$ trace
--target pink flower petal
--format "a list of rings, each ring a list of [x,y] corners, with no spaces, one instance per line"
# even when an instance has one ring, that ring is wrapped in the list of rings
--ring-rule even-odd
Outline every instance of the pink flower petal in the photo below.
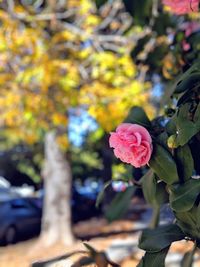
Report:
[[[150,135],[148,131],[143,127],[137,124],[123,123],[117,127],[116,132],[112,133],[109,139],[110,148],[111,147],[113,147],[115,156],[125,163],[131,164],[136,167],[140,167],[145,165],[149,162],[152,152],[152,140]]]

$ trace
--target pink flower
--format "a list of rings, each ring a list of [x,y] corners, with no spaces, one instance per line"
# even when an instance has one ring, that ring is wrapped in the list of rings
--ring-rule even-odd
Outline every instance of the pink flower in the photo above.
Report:
[[[196,22],[197,21],[193,21],[191,22],[187,22],[183,23],[180,27],[181,30],[185,31],[185,36],[188,37],[193,33],[194,33],[200,30],[200,23]]]
[[[199,31],[200,29],[200,24],[197,22],[193,21],[191,22],[187,22],[183,23],[180,27],[181,30],[185,32],[185,38],[182,42],[182,47],[184,51],[186,51],[190,50],[191,46],[188,42],[187,40],[187,36],[188,37],[192,34]]]
[[[199,0],[163,0],[163,4],[169,7],[171,12],[178,15],[181,15],[193,12],[197,12],[199,9]]]
[[[149,162],[152,152],[152,141],[151,137],[149,133],[145,128],[141,126],[136,124],[127,123],[123,123],[117,127],[116,132],[112,132],[110,137],[109,140],[110,147],[113,147],[115,156],[125,163],[128,163],[132,165],[137,168],[145,165]]]

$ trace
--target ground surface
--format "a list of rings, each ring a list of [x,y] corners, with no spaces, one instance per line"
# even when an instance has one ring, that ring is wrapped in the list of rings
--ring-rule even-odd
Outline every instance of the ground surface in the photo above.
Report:
[[[92,238],[87,242],[99,250],[107,250],[113,259],[117,259],[122,267],[135,267],[138,261],[142,256],[142,251],[136,249],[139,233],[140,232],[133,230],[139,227],[129,220],[123,220],[109,224],[103,219],[93,219],[89,221],[77,224],[74,228],[74,231],[77,235],[82,236],[90,235],[86,238]],[[0,267],[28,267],[33,262],[47,259],[70,252],[84,249],[83,245],[81,241],[77,241],[74,246],[68,247],[61,245],[55,245],[54,247],[46,248],[41,248],[36,238],[31,240],[14,245],[0,248]],[[174,244],[171,249],[171,260],[170,257],[168,267],[177,266],[181,266],[176,264],[177,259],[179,261],[182,256],[183,252],[187,251],[192,247],[190,242],[183,241],[175,243]],[[76,261],[78,256],[74,256],[69,260],[60,262],[52,265],[56,267],[70,267],[72,263]],[[131,247],[135,247],[130,255],[122,259],[125,252],[124,248]],[[125,247],[117,248],[121,250],[115,250],[120,244],[124,244]],[[200,266],[200,262],[196,261],[194,266],[196,267]],[[118,251],[123,251],[122,254]]]

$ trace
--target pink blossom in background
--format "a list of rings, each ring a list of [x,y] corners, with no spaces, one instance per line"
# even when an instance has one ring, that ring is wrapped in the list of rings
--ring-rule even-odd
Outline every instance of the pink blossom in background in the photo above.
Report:
[[[184,31],[185,33],[185,38],[182,42],[182,47],[184,51],[186,51],[190,50],[191,46],[188,42],[187,40],[187,36],[188,37],[192,34],[196,32],[200,31],[200,23],[196,22],[197,21],[194,21],[190,22],[186,22],[181,25],[180,26],[180,30]]]
[[[169,7],[171,12],[178,15],[181,15],[193,12],[197,12],[199,9],[199,0],[163,0],[163,4]]]
[[[188,37],[193,33],[194,33],[200,30],[200,23],[195,21],[191,21],[193,22],[186,22],[181,25],[180,28],[182,30],[185,32],[185,36]]]
[[[149,133],[145,128],[141,126],[136,124],[127,123],[123,123],[117,127],[116,132],[112,132],[110,136],[109,141],[110,147],[114,148],[114,155],[122,161],[130,164],[137,168],[145,165],[149,162],[152,152],[152,141],[151,137]]]

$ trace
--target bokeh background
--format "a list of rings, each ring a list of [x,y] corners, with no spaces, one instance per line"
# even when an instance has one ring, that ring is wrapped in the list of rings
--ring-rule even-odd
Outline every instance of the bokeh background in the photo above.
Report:
[[[136,249],[139,231],[150,223],[152,210],[145,202],[140,189],[135,190],[131,185],[136,184],[147,168],[139,169],[123,164],[114,157],[108,142],[109,132],[114,131],[118,124],[128,120],[137,123],[137,116],[141,116],[143,107],[150,119],[163,113],[175,104],[170,98],[173,82],[180,72],[189,66],[199,55],[199,15],[195,13],[186,17],[173,15],[159,0],[57,0],[0,0],[0,7],[0,177],[0,238],[2,246],[0,250],[0,267],[29,266],[34,261],[52,258],[65,252],[83,250],[82,240],[90,240],[89,244],[108,253],[113,260],[124,266],[136,266],[143,252]],[[189,246],[182,243],[173,247],[171,262],[179,260],[182,254]],[[162,221],[173,220],[173,216],[167,208],[163,206]],[[71,266],[76,257],[66,262],[61,266]]]

